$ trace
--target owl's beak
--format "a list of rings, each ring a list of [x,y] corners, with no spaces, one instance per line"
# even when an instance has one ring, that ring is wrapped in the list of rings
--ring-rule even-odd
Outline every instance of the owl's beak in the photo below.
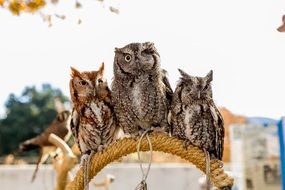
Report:
[[[94,89],[93,92],[93,96],[96,96],[96,89]]]

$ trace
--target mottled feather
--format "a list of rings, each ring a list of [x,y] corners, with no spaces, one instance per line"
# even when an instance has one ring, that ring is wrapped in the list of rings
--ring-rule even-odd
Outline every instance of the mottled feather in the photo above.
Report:
[[[205,77],[195,77],[191,76],[180,69],[181,77],[175,90],[173,100],[171,107],[171,124],[173,128],[173,135],[186,141],[194,145],[206,150],[210,153],[211,157],[217,159],[222,160],[223,153],[224,133],[224,126],[223,119],[213,100],[212,95],[212,91],[210,82],[212,81],[212,71]]]
[[[156,129],[164,131],[169,131],[168,115],[170,104],[172,97],[172,91],[165,71],[160,68],[160,57],[153,43],[147,42],[145,43],[131,43],[122,48],[116,48],[114,62],[114,77],[112,85],[113,99],[115,113],[118,120],[118,124],[123,130],[126,135],[137,136],[147,129]]]
[[[108,87],[107,81],[103,78],[104,64],[102,64],[98,71],[84,72],[80,72],[72,67],[72,70],[70,84],[70,92],[73,104],[72,118],[70,123],[73,134],[79,146],[81,153],[89,155],[93,151],[99,151],[103,149],[117,139],[118,126],[116,128],[114,113],[114,109],[111,102],[112,98],[110,89]]]

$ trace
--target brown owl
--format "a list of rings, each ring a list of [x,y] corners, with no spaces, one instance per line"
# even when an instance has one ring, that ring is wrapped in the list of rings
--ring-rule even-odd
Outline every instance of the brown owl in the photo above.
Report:
[[[113,99],[115,111],[119,126],[122,127],[125,134],[130,135],[134,137],[140,135],[145,129],[155,129],[168,131],[169,127],[167,119],[168,117],[170,103],[172,96],[172,91],[170,85],[166,76],[166,72],[160,68],[160,57],[153,43],[148,42],[144,43],[131,43],[122,48],[115,48],[114,69],[114,77],[112,85]]]
[[[40,153],[36,168],[33,175],[32,180],[33,182],[35,178],[39,167],[39,165],[42,159],[43,153],[43,148],[49,146],[54,146],[48,140],[50,134],[52,133],[56,135],[62,139],[68,134],[68,122],[67,124],[70,114],[70,112],[66,110],[59,113],[58,114],[51,124],[44,132],[39,135],[20,144],[19,150],[20,152],[27,151],[38,148],[40,148]]]
[[[189,75],[183,71],[179,70],[182,76],[178,83],[173,96],[173,100],[171,110],[171,116],[172,134],[177,137],[185,141],[185,147],[191,144],[200,148],[203,149],[206,155],[207,163],[207,173],[209,174],[209,164],[210,159],[215,159],[222,160],[224,139],[224,126],[223,119],[219,111],[215,105],[212,96],[211,82],[213,77],[212,71],[205,77],[194,77]]]
[[[104,66],[103,62],[98,71],[84,72],[80,72],[73,68],[71,68],[70,93],[73,104],[73,108],[71,120],[71,127],[73,134],[77,140],[78,145],[82,154],[87,155],[94,151],[100,151],[114,141],[117,137],[117,133],[118,129],[115,124],[115,120],[114,116],[113,107],[111,103],[111,92],[108,86],[107,81],[103,78]]]

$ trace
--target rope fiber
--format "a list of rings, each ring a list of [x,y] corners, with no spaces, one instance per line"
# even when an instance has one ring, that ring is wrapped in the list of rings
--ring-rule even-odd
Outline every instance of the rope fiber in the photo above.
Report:
[[[200,149],[191,145],[188,146],[187,151],[183,146],[184,142],[183,141],[173,137],[169,137],[168,135],[161,133],[153,133],[149,135],[152,146],[153,151],[158,151],[172,154],[180,157],[193,164],[204,173],[206,172],[205,156],[204,151]],[[102,151],[96,153],[90,158],[89,169],[88,182],[102,170],[105,166],[114,161],[122,157],[137,151],[137,144],[139,139],[129,138],[124,138],[112,144],[107,148]],[[234,182],[233,178],[226,174],[220,164],[219,160],[210,160],[211,171],[210,178],[213,185],[219,189],[231,189]],[[80,190],[84,189],[84,181],[83,168],[81,167],[77,173],[74,179],[66,186],[65,190]],[[141,142],[140,151],[149,151],[149,143],[147,139],[143,138]]]

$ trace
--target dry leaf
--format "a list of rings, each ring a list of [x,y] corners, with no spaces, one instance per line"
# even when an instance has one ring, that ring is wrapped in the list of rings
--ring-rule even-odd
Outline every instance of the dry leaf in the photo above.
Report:
[[[111,6],[109,8],[110,11],[116,14],[119,14],[119,9],[115,8]]]
[[[22,1],[18,0],[10,0],[9,2],[8,9],[15,15],[19,15],[20,13],[20,11],[24,10],[24,6]]]
[[[283,15],[282,20],[283,24],[277,29],[279,32],[285,32],[285,15]]]
[[[51,27],[52,26],[52,22],[51,15],[40,13],[41,17],[42,17],[43,21],[48,23],[48,27]]]
[[[55,14],[56,17],[63,20],[67,17],[65,15],[61,15]]]
[[[49,27],[53,26],[52,25],[51,15],[48,15],[48,20],[47,18],[48,26]]]
[[[52,5],[53,4],[57,4],[59,0],[51,0]]]
[[[78,19],[77,23],[79,26],[82,22],[82,20],[80,19]]]
[[[45,6],[45,4],[46,4],[44,0],[32,0],[27,3],[26,4],[25,10],[29,12],[34,12],[41,8]]]
[[[0,6],[3,6],[4,2],[4,0],[0,0]]]
[[[80,2],[76,1],[75,8],[79,9],[80,7],[81,9],[82,5]]]

